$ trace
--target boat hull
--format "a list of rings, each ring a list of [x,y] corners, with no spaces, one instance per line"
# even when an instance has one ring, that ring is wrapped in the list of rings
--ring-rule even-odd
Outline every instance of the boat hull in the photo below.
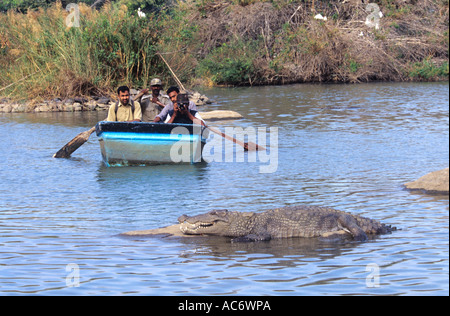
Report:
[[[96,127],[96,131],[99,141],[103,162],[108,166],[148,165],[163,164],[194,164],[202,161],[201,153],[206,140],[204,127],[196,125],[151,123],[141,122],[99,122]]]

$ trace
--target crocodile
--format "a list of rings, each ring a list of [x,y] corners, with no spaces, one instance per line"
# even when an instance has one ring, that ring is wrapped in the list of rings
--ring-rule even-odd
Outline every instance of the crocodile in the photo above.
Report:
[[[224,210],[213,210],[207,213],[194,216],[183,215],[178,218],[181,232],[187,235],[211,235],[231,237],[233,242],[248,241],[264,241],[277,238],[302,237],[320,237],[329,238],[346,236],[361,241],[368,240],[368,235],[385,234],[393,231],[397,228],[383,224],[376,220],[325,207],[299,205],[267,210],[258,213],[250,212],[239,212]]]

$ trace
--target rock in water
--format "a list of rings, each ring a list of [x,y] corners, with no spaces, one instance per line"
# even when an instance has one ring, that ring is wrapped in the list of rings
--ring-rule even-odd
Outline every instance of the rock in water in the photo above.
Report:
[[[449,194],[449,168],[447,168],[429,173],[423,176],[417,180],[412,182],[405,183],[404,185],[407,189],[412,190],[422,190],[428,193],[436,193]]]

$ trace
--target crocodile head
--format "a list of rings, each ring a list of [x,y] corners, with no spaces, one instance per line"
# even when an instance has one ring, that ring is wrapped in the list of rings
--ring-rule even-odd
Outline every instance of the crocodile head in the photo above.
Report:
[[[180,229],[184,234],[193,235],[209,234],[210,235],[225,235],[229,228],[230,224],[230,212],[227,210],[214,210],[207,213],[194,216],[181,215],[178,219],[180,225]]]

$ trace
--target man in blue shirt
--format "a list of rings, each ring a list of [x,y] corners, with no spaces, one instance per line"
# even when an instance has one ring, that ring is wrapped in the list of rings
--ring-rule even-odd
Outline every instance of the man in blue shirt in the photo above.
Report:
[[[169,114],[172,113],[173,115],[173,111],[175,111],[174,105],[177,101],[177,97],[180,93],[180,90],[176,87],[172,86],[174,87],[170,87],[167,91],[167,94],[172,102],[172,104],[170,104],[164,107],[160,114],[159,114],[155,117],[154,122],[168,122],[172,116],[172,115]],[[189,104],[188,109],[191,111],[197,111],[197,110],[195,103],[189,100]],[[199,117],[198,112],[197,112],[197,117],[198,115]]]
[[[188,94],[183,92],[178,94],[175,102],[173,102],[174,110],[169,110],[168,117],[166,120],[167,123],[191,124],[195,123],[199,125],[206,126],[199,114],[196,110],[189,110],[189,99]]]

